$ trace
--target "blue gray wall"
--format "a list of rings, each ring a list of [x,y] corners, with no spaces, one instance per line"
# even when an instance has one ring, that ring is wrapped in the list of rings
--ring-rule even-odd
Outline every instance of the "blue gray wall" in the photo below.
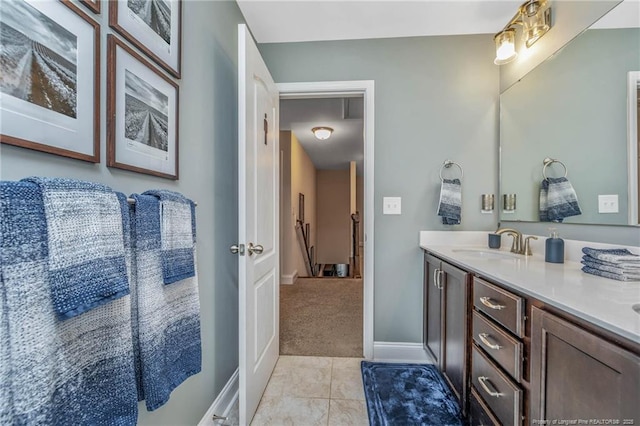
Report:
[[[374,341],[422,342],[422,257],[418,244],[419,230],[488,230],[495,226],[498,216],[480,214],[480,194],[497,192],[497,165],[499,69],[493,63],[494,48],[491,35],[475,36],[426,37],[306,43],[263,44],[259,48],[276,82],[326,81],[337,80],[375,80],[375,244]],[[441,165],[446,158],[455,161],[464,168],[462,226],[444,227],[436,215],[440,184],[438,173]],[[382,200],[384,196],[402,196],[402,216],[382,216]],[[454,176],[457,172],[452,170],[444,176]]]
[[[15,180],[32,175],[66,177],[101,182],[126,193],[140,192],[152,188],[166,188],[182,192],[197,202],[198,260],[202,328],[203,364],[202,373],[192,377],[174,391],[168,404],[150,414],[140,405],[139,425],[196,425],[238,366],[238,308],[237,259],[229,254],[228,248],[237,238],[237,24],[245,21],[235,2],[207,1],[185,1],[183,13],[183,74],[180,83],[180,180],[176,182],[135,173],[106,168],[105,159],[106,35],[109,30],[106,10],[98,17],[102,30],[102,113],[101,118],[102,162],[96,165],[5,145],[0,146],[0,177],[4,180]]]

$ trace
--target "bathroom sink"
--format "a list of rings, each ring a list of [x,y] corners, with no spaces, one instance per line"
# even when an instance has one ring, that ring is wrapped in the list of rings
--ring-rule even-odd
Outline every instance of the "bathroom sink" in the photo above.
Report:
[[[639,303],[632,305],[632,309],[637,313],[640,314],[640,303]]]
[[[504,259],[515,260],[519,258],[519,256],[513,253],[494,250],[477,248],[461,248],[459,249],[452,249],[452,252],[465,255],[481,258],[492,259]]]

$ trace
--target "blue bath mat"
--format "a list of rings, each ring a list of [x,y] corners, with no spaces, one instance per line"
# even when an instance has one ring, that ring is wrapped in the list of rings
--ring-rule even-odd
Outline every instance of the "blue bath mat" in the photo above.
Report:
[[[422,425],[463,425],[460,409],[455,397],[449,389],[440,373],[434,365],[382,363],[363,361],[361,367],[370,426]]]

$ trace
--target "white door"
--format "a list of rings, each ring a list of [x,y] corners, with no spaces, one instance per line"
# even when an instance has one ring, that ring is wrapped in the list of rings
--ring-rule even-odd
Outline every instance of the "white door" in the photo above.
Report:
[[[239,270],[239,415],[240,426],[249,424],[256,410],[279,355],[279,145],[279,92],[252,38],[245,25],[239,25],[239,102],[239,244],[244,244],[244,250],[240,249]]]

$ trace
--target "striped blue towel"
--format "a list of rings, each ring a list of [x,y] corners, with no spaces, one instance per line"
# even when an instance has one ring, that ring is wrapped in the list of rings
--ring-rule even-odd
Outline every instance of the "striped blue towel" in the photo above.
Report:
[[[442,223],[446,225],[457,225],[461,223],[461,206],[462,202],[461,181],[457,179],[443,179],[442,181],[437,214],[442,217]]]
[[[153,196],[135,194],[131,196],[136,200],[133,229],[136,264],[132,290],[135,294],[136,305],[134,309],[137,317],[137,336],[141,385],[140,399],[145,399],[147,409],[153,411],[167,402],[172,391],[185,380],[201,370],[201,346],[199,304],[197,275],[166,286],[163,280],[160,205],[160,201]]]
[[[121,209],[116,194],[106,185],[68,179],[31,177],[23,180],[37,184],[41,190],[47,226],[46,232],[49,252],[49,263],[50,289],[55,310],[61,319],[67,319],[79,315],[88,310],[129,294],[129,285],[125,263],[124,240]]]
[[[49,425],[73,424],[78,425],[135,425],[137,420],[137,403],[132,349],[130,297],[125,296],[77,316],[60,322],[51,302],[51,293],[48,288],[49,276],[49,248],[44,205],[40,188],[31,182],[0,182],[0,214],[2,218],[2,238],[0,242],[2,310],[2,321],[9,333],[0,331],[0,384],[0,424]],[[118,216],[121,226],[126,226],[126,218]],[[7,402],[6,392],[12,397]]]
[[[597,249],[589,247],[583,247],[581,251],[585,254],[601,261],[614,263],[622,265],[628,264],[630,266],[636,265],[640,266],[640,256],[633,253],[626,249]]]
[[[550,177],[543,180],[540,187],[539,204],[539,211],[540,221],[545,222],[562,222],[565,218],[582,214],[575,191],[568,179],[564,177],[555,178]]]
[[[593,268],[586,265],[582,267],[582,271],[586,273],[602,277],[616,280],[621,281],[640,281],[640,274],[619,274],[608,271],[601,269]]]
[[[180,193],[167,190],[151,190],[143,193],[143,195],[149,195],[157,197],[160,201],[161,231],[161,252],[164,284],[169,284],[195,276],[194,254],[195,234],[195,204]]]

